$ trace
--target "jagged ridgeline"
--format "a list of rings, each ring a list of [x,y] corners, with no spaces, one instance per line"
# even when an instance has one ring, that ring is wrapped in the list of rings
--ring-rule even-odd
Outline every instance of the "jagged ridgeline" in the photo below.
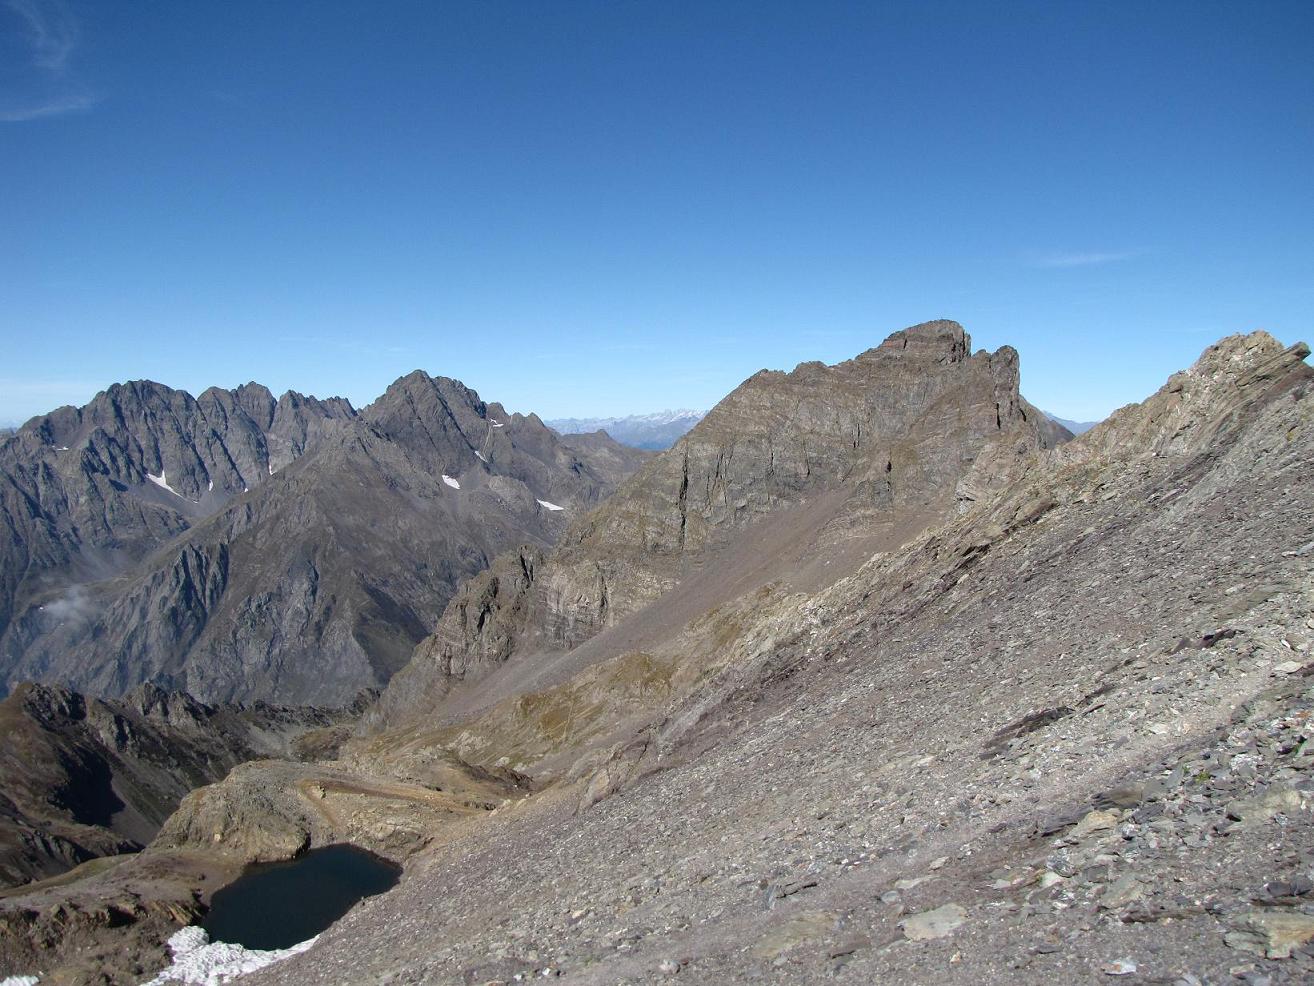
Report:
[[[384,684],[428,632],[458,583],[513,543],[551,544],[574,516],[596,503],[639,463],[643,454],[596,435],[562,439],[533,415],[509,414],[456,381],[416,372],[397,381],[380,399],[359,413],[344,399],[319,400],[290,392],[277,400],[261,385],[208,390],[198,398],[148,381],[113,386],[82,408],[67,407],[28,422],[0,446],[0,689],[28,680],[59,682],[90,694],[115,697],[147,681],[209,700],[271,699],[284,703],[343,704],[364,688]]]
[[[598,646],[619,653],[681,625],[697,614],[775,578],[810,589],[839,577],[876,550],[895,546],[979,493],[964,480],[981,454],[1018,458],[1069,438],[1070,434],[1020,396],[1018,354],[1010,347],[974,354],[962,325],[941,319],[896,332],[880,345],[840,364],[805,363],[788,373],[763,369],[739,386],[671,449],[651,460],[606,502],[571,525],[554,552],[529,543],[495,561],[490,569],[462,586],[435,631],[419,648],[375,715],[387,720],[428,708],[455,681],[480,676],[516,655],[570,650],[660,599],[662,604],[646,613],[646,629],[632,629]]]

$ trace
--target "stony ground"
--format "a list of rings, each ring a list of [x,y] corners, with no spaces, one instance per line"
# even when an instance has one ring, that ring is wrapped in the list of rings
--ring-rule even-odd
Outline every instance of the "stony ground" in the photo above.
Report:
[[[399,888],[358,908],[305,955],[260,974],[255,983],[483,983],[549,976],[582,983],[779,981],[1284,983],[1314,978],[1314,483],[1314,416],[1305,367],[1238,341],[1041,470],[1023,471],[991,502],[812,597],[795,595],[766,610],[740,643],[745,652],[680,704],[639,745],[633,780],[591,806],[579,787],[561,787],[532,798],[414,866]]]

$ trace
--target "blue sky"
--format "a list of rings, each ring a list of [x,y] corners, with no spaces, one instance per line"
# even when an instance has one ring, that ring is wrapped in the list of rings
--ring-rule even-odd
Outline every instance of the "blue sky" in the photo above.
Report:
[[[147,377],[193,391],[250,380],[365,403],[414,367],[461,378],[488,399],[546,416],[619,414],[679,406],[708,407],[756,369],[850,357],[902,326],[939,316],[961,320],[981,348],[1012,344],[1022,352],[1023,389],[1036,404],[1071,418],[1093,418],[1146,395],[1218,336],[1265,327],[1287,343],[1314,333],[1314,3],[1041,3],[353,3],[0,0],[0,422],[86,399],[112,381]]]

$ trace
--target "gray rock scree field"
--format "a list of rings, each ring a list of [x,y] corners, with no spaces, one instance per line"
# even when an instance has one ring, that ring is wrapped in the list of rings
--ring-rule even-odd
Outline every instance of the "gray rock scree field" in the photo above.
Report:
[[[399,889],[355,911],[308,953],[256,976],[256,983],[505,981],[550,969],[572,982],[1101,982],[1116,976],[1162,982],[1302,982],[1314,974],[1311,798],[1314,608],[1314,407],[1304,353],[1259,334],[1226,339],[1143,404],[1126,408],[1087,436],[1046,453],[979,457],[966,510],[814,594],[784,593],[755,607],[701,683],[661,706],[637,743],[616,743],[601,801],[584,796],[598,774],[520,802],[479,831],[418,860]]]

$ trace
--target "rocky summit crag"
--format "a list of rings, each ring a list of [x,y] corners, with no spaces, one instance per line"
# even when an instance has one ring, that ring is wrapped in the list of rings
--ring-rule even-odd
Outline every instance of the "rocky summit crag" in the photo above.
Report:
[[[289,393],[277,401],[259,385],[191,396],[151,383],[112,387],[83,409],[66,408],[29,422],[0,446],[4,528],[0,533],[0,673],[5,689],[25,680],[55,681],[96,695],[121,696],[145,681],[212,701],[268,699],[284,703],[342,704],[364,687],[380,686],[407,659],[459,582],[512,543],[551,544],[574,514],[597,502],[640,462],[643,454],[603,439],[564,441],[539,421],[487,404],[459,382],[418,372],[399,380],[360,414],[342,400],[321,401]]]
[[[1228,337],[1150,396],[1070,442],[1018,396],[1016,353],[973,354],[960,327],[942,322],[913,327],[848,363],[756,375],[547,549],[530,545],[503,555],[463,587],[356,733],[311,762],[286,757],[245,763],[221,782],[190,793],[147,850],[104,871],[0,899],[0,975],[43,971],[43,982],[138,982],[161,958],[166,934],[204,910],[209,893],[251,859],[285,858],[312,846],[348,841],[406,863],[401,885],[358,906],[306,951],[244,980],[251,983],[508,983],[548,977],[581,984],[692,982],[1051,982],[1296,983],[1314,976],[1314,424],[1314,380],[1303,344],[1286,348],[1264,333]]]

